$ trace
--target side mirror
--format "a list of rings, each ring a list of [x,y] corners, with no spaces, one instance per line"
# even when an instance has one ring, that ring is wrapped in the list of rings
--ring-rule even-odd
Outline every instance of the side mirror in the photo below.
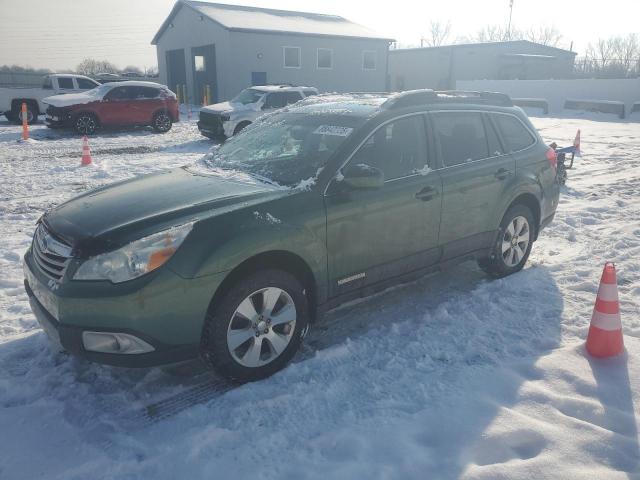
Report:
[[[354,189],[372,189],[381,188],[384,183],[384,174],[380,169],[364,164],[358,164],[347,167],[343,172],[343,183]]]

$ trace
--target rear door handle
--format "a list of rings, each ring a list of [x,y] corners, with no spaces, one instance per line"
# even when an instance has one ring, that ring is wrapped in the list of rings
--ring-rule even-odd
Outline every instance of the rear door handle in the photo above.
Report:
[[[505,168],[501,168],[496,171],[494,175],[496,179],[503,180],[507,178],[512,175],[511,171]]]
[[[433,199],[434,198],[438,195],[438,190],[433,187],[429,186],[422,189],[422,190],[415,194],[415,198],[424,201],[428,201]]]

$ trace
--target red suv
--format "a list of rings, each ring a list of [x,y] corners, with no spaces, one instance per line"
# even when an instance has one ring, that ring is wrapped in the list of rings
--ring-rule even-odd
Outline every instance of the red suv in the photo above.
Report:
[[[108,83],[82,93],[58,95],[45,98],[43,102],[48,106],[46,110],[46,121],[49,128],[71,127],[84,136],[92,134],[99,128],[110,126],[152,126],[156,131],[164,133],[171,129],[172,123],[179,121],[179,111],[175,94],[165,86],[152,82],[127,81]]]

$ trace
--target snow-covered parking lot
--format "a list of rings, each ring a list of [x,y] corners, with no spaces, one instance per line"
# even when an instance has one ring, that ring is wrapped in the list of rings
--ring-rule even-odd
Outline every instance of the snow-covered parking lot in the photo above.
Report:
[[[0,475],[2,480],[115,478],[119,479],[238,478],[266,479],[337,478],[451,479],[455,478],[564,479],[640,478],[640,454],[637,413],[640,409],[640,123],[601,119],[532,118],[546,140],[566,146],[581,127],[583,156],[569,173],[554,223],[543,232],[524,271],[499,281],[489,281],[472,262],[463,264],[442,275],[427,277],[330,312],[314,329],[293,365],[267,380],[234,388],[192,365],[160,369],[126,370],[92,364],[52,351],[30,310],[23,284],[21,257],[30,244],[35,222],[44,210],[82,191],[126,177],[193,162],[209,149],[212,143],[199,135],[194,123],[182,122],[164,136],[148,130],[106,133],[91,139],[94,165],[80,168],[81,140],[74,135],[52,131],[41,125],[32,126],[30,142],[18,142],[20,128],[0,120]],[[590,360],[582,349],[604,261],[616,261],[626,353],[610,360]]]

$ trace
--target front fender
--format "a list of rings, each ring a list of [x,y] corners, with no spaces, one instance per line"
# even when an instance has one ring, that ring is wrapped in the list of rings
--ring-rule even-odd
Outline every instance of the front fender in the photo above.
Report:
[[[239,210],[233,211],[202,221],[179,250],[171,263],[172,269],[180,275],[189,278],[194,278],[229,272],[250,258],[269,252],[286,252],[297,256],[305,262],[313,274],[321,296],[327,286],[326,273],[327,252],[325,243],[326,221],[321,198],[311,192],[306,192],[296,195],[290,195],[269,202],[246,206]]]

